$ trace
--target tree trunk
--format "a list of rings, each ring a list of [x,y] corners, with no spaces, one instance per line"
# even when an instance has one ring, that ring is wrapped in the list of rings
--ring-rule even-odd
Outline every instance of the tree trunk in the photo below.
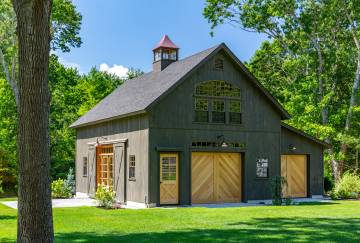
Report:
[[[17,30],[19,49],[19,114],[18,137],[19,171],[18,210],[18,232],[17,236],[18,242],[54,242],[53,230],[50,179],[49,125],[49,109],[50,97],[48,83],[49,49],[50,35],[49,27],[50,23],[51,0],[13,0],[14,9],[17,17]]]

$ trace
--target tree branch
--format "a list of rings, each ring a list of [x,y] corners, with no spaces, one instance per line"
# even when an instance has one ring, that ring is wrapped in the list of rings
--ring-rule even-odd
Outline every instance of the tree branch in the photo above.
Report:
[[[19,93],[18,86],[16,82],[15,75],[15,53],[12,59],[12,77],[10,77],[10,75],[7,63],[6,63],[4,55],[1,48],[0,49],[0,61],[2,65],[3,70],[5,74],[5,77],[7,81],[11,88],[15,98],[16,103],[17,107],[19,103]]]

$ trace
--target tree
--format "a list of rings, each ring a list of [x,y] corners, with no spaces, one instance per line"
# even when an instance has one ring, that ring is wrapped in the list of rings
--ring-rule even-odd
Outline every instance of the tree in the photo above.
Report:
[[[350,158],[347,153],[345,136],[353,138],[359,135],[359,131],[354,125],[352,130],[346,126],[350,120],[355,121],[354,116],[350,113],[357,110],[355,99],[358,89],[355,81],[351,92],[352,78],[349,78],[356,69],[354,59],[355,45],[351,45],[351,22],[345,18],[344,10],[338,7],[343,2],[344,9],[352,9],[350,1],[320,1],[311,0],[291,1],[269,0],[207,0],[207,4],[204,10],[204,15],[211,24],[212,29],[221,24],[228,23],[247,31],[266,33],[269,37],[270,41],[264,43],[262,47],[251,60],[248,66],[266,87],[268,87],[290,112],[294,118],[288,122],[293,125],[323,138],[334,146],[328,150],[328,159],[331,163],[334,180],[338,181],[344,169],[344,161]],[[352,11],[350,15],[354,16],[356,11]],[[353,101],[349,105],[348,100]],[[353,26],[358,26],[356,22]],[[356,20],[353,16],[352,20]]]
[[[50,185],[50,160],[49,119],[50,97],[48,82],[49,53],[50,49],[50,28],[51,0],[13,0],[13,5],[16,16],[17,25],[19,73],[18,90],[18,110],[19,120],[18,129],[19,175],[18,216],[18,231],[17,238],[18,242],[53,242],[54,238],[52,214],[51,192]]]
[[[81,25],[82,16],[77,11],[71,0],[54,0],[52,5],[51,26],[51,50],[60,50],[64,52],[69,52],[71,47],[79,47],[82,42],[79,33]],[[0,7],[0,40],[1,38],[0,47],[0,61],[2,68],[2,72],[12,89],[15,99],[17,105],[18,103],[18,75],[16,71],[18,63],[17,62],[17,52],[16,20],[15,13],[11,5],[10,0],[2,0]]]

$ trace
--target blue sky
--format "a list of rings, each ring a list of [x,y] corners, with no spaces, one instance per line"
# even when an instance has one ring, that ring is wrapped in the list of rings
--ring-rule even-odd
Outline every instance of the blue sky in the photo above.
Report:
[[[119,66],[139,68],[145,72],[151,71],[152,59],[152,49],[164,34],[168,34],[172,41],[180,47],[180,59],[220,43],[224,41],[240,59],[244,61],[249,60],[254,53],[260,46],[261,42],[265,40],[266,36],[254,33],[249,33],[228,25],[218,27],[215,31],[215,37],[210,36],[210,26],[201,14],[206,0],[100,0],[74,0],[75,5],[83,17],[82,26],[80,34],[83,42],[81,48],[73,48],[70,53],[57,53],[62,63],[69,66],[75,66],[83,73],[89,72],[90,68],[95,66],[99,69],[101,64],[104,70],[115,70],[110,68],[117,65],[115,69],[121,73],[123,69]]]

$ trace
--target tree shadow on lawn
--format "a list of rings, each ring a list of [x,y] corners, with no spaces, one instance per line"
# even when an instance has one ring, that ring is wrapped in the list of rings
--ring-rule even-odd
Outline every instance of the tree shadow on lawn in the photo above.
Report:
[[[0,215],[0,220],[12,220],[17,219],[17,216],[13,215]]]
[[[332,202],[298,202],[300,203],[296,205],[299,206],[314,206],[318,205],[322,206],[331,205],[336,205],[340,203],[338,202],[330,201]]]
[[[360,242],[360,218],[343,219],[327,218],[265,218],[267,219],[257,218],[250,221],[233,223],[224,225],[225,229],[179,229],[179,231],[150,232],[148,233],[135,233],[125,234],[121,232],[116,232],[101,234],[101,232],[83,232],[61,233],[56,234],[56,238],[57,242],[195,242],[199,243],[212,242],[280,242],[298,241],[307,242]]]

